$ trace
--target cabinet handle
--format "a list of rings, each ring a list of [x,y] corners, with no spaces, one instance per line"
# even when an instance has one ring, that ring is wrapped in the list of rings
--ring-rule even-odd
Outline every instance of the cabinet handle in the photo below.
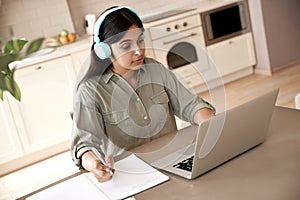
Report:
[[[191,34],[184,36],[171,40],[163,42],[164,45],[172,43],[177,41],[183,39],[197,35],[197,33],[191,33]]]
[[[38,66],[34,69],[37,70],[43,69],[42,68],[42,66]]]

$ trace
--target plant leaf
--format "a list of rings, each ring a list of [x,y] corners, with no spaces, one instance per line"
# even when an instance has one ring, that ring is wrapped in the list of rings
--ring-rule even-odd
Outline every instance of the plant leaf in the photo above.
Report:
[[[42,38],[38,38],[32,41],[29,45],[26,51],[26,56],[27,56],[39,50],[45,38],[41,37]]]
[[[4,48],[4,53],[7,54],[9,54],[12,50],[13,52],[13,44],[12,40],[11,40],[7,42]]]
[[[8,91],[13,97],[19,101],[21,100],[21,93],[20,89],[18,85],[15,81],[13,77],[13,73],[12,73],[9,75],[0,74],[0,91],[1,89],[3,94],[3,91]]]
[[[7,90],[6,80],[6,76],[8,76],[8,75],[0,73],[0,90],[4,90],[2,91]]]
[[[0,99],[3,100],[3,90],[0,89]]]
[[[18,85],[15,80],[11,79],[12,85],[13,86],[11,91],[10,89],[9,91],[13,97],[19,101],[21,101],[21,91]]]
[[[22,50],[24,46],[28,41],[29,40],[25,40],[17,39],[15,40],[9,40],[6,44],[4,48],[4,53],[7,54],[11,53],[15,53],[19,54],[21,50]]]
[[[10,64],[11,62],[16,60],[17,54],[9,54],[7,55],[1,55],[0,58],[0,73],[4,75],[10,75],[12,73],[8,66],[9,62]]]
[[[8,63],[9,63],[14,60],[15,55],[13,54],[7,54],[9,55],[0,56],[0,64],[1,62],[0,68],[1,66],[0,73],[0,88],[1,92],[0,97],[3,101],[3,92],[6,91],[10,92],[13,97],[20,101],[21,97],[21,92],[19,87],[17,83],[15,82],[14,77],[14,69],[12,72],[8,67]]]

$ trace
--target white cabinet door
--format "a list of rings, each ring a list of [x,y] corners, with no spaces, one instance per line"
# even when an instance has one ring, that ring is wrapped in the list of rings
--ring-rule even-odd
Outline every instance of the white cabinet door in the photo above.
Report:
[[[15,78],[20,87],[22,93],[21,102],[10,100],[14,103],[11,107],[15,123],[18,125],[18,130],[20,138],[23,144],[24,148],[26,154],[38,151],[58,144],[69,140],[71,132],[72,121],[69,113],[72,111],[73,93],[73,83],[75,75],[72,65],[72,61],[69,55],[61,58],[22,68],[15,72]],[[57,149],[57,153],[63,150],[61,149]]]
[[[24,153],[19,137],[17,131],[16,127],[12,118],[10,110],[9,111],[8,101],[5,95],[4,96],[4,101],[0,101],[0,154],[0,164],[10,161],[19,157],[23,155]]]
[[[76,74],[77,74],[88,67],[89,67],[90,61],[90,56],[91,50],[89,49],[84,49],[86,50],[79,51],[71,54],[72,62],[73,62],[73,66],[75,70]]]
[[[74,70],[75,70],[76,76],[75,82],[76,82],[80,81],[85,74],[88,69],[90,65],[90,58],[91,50],[89,49],[84,49],[86,50],[79,51],[71,54],[72,61]]]
[[[213,45],[207,47],[208,54],[214,64],[220,72],[221,75],[226,75],[240,70],[246,67],[253,66],[255,63],[255,57],[253,45],[252,34],[248,33],[243,35],[223,41]]]

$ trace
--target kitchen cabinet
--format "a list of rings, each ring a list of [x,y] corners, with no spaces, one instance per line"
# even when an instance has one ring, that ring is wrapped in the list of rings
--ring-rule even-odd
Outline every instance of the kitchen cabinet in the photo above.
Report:
[[[0,101],[0,139],[1,137],[0,144],[0,165],[23,155],[24,153],[20,139],[15,125],[11,114],[6,94],[4,94],[4,101]]]
[[[71,120],[69,113],[72,109],[72,98],[74,77],[75,75],[72,69],[72,60],[68,57],[64,57],[30,66],[16,71],[15,76],[16,80],[21,88],[22,94],[22,98],[21,102],[14,102],[16,103],[12,108],[14,119],[20,128],[19,133],[24,144],[25,151],[30,152],[35,151],[69,138],[71,127]]]
[[[5,154],[11,153],[11,158],[17,158],[22,156],[21,161],[15,161],[13,167],[16,168],[40,160],[68,149],[72,126],[72,120],[69,114],[72,110],[75,75],[72,60],[70,56],[65,56],[55,59],[35,64],[17,69],[15,73],[15,78],[20,87],[22,94],[21,101],[19,102],[12,98],[8,98],[1,106],[1,117],[5,119],[2,120],[0,125],[5,127],[3,132],[1,127],[1,143],[5,143],[5,140],[10,141],[3,147],[1,146],[1,162],[7,161]],[[9,164],[5,162],[3,166],[0,165],[1,173],[3,173],[5,164]],[[14,128],[15,123],[17,126],[17,132]],[[4,105],[9,102],[9,105]]]
[[[208,54],[213,64],[219,71],[222,76],[227,75],[231,73],[236,72],[250,66],[253,66],[255,63],[255,57],[252,38],[252,33],[247,33],[218,43],[208,46],[207,49]]]

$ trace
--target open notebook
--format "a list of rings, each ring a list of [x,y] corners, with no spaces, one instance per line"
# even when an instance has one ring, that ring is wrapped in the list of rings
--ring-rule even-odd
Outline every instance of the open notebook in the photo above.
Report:
[[[132,196],[138,193],[155,186],[168,180],[169,180],[169,177],[163,174],[152,167],[143,161],[133,154],[115,163],[115,167],[116,171],[111,181],[103,183],[99,183],[94,177],[91,173],[85,173],[75,177],[42,191],[27,198],[27,199],[31,200],[40,199],[46,200],[61,199],[83,200],[81,199],[102,199],[100,200],[123,199]]]

